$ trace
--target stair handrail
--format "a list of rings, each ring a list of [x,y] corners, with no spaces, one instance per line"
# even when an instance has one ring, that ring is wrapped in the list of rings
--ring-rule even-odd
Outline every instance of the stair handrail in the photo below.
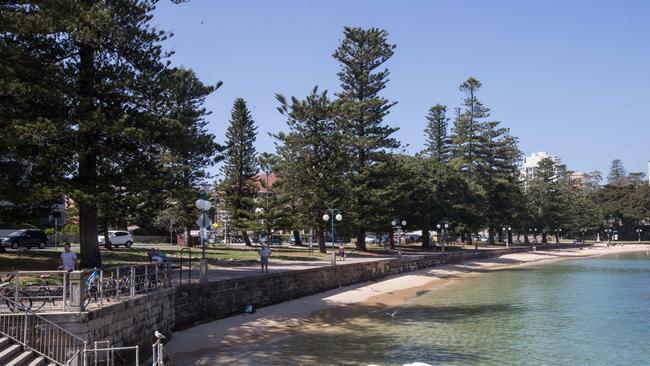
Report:
[[[66,366],[83,354],[87,347],[87,341],[22,305],[3,295],[0,295],[0,300],[13,305],[16,310],[13,312],[0,314],[0,334],[9,338],[22,345],[24,349],[28,349],[49,360],[57,365]],[[40,349],[35,345],[30,345],[30,340],[39,340],[34,343],[46,344]],[[37,333],[37,328],[41,333],[40,337]],[[41,336],[46,342],[41,342]],[[52,344],[54,349],[48,349]],[[34,318],[36,321],[29,321]],[[47,330],[46,327],[52,327]]]

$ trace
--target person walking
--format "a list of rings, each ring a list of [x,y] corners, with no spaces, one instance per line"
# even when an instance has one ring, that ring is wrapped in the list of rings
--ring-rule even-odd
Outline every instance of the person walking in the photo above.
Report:
[[[268,266],[269,258],[272,252],[270,248],[267,243],[263,243],[259,251],[260,259],[263,273],[268,273]]]
[[[341,243],[338,248],[340,260],[345,260],[345,249],[343,244]]]
[[[71,246],[69,242],[64,243],[64,250],[61,254],[60,258],[61,258],[61,268],[68,271],[72,271],[76,269],[77,265],[77,258],[76,254],[71,250]]]

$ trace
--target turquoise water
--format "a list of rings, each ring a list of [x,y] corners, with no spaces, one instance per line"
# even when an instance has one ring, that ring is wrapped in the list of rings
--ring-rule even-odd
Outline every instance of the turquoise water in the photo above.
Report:
[[[421,294],[396,308],[356,308],[346,316],[321,315],[333,325],[288,337],[268,345],[271,357],[266,360],[273,364],[280,359],[287,364],[352,365],[400,365],[417,361],[440,365],[650,365],[650,257],[643,253],[565,261],[486,273],[476,277],[460,279],[452,286]],[[398,310],[393,318],[386,314]]]

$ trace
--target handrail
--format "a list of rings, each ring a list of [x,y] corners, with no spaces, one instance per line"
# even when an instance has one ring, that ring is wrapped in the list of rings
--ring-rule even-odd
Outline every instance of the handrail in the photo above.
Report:
[[[17,303],[3,295],[0,295],[0,299],[9,303],[13,303],[13,307],[21,313],[6,313],[0,314],[0,333],[9,338],[15,341],[24,347],[42,356],[58,365],[66,365],[77,358],[79,354],[86,350],[87,342],[83,339],[49,320],[41,316],[19,303]]]

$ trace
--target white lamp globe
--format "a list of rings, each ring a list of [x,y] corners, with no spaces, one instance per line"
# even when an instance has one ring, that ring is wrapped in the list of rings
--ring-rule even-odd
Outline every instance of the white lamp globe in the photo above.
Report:
[[[203,206],[205,201],[203,199],[199,199],[195,202],[195,206],[199,209],[203,209]]]
[[[445,224],[445,226],[444,224],[445,228],[449,228],[449,224]]]
[[[436,225],[439,230],[441,227],[441,226],[442,225],[438,224]]]
[[[324,214],[322,217],[324,221],[329,221],[330,217],[328,214]]]
[[[341,214],[337,214],[335,217],[337,221],[341,221],[343,217],[342,216]]]
[[[211,207],[211,202],[207,200],[204,200],[203,210],[207,210],[206,211],[210,209]]]
[[[392,226],[396,226],[397,225],[397,221],[393,221],[391,222]]]
[[[406,221],[404,220],[401,222],[402,226],[405,226],[406,225]]]

